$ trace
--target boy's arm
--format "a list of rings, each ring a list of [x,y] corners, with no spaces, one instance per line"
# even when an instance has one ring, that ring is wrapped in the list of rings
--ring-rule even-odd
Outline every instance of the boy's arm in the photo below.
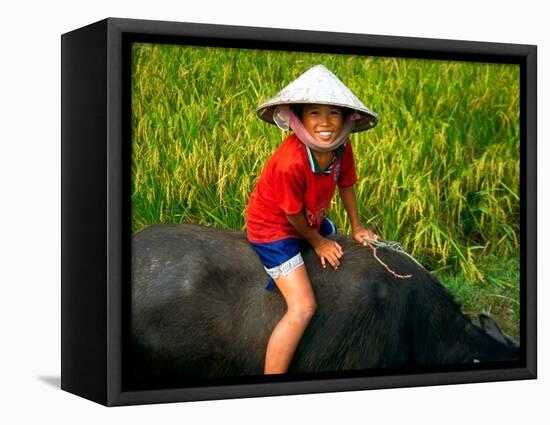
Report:
[[[300,211],[300,213],[293,215],[287,215],[288,220],[298,232],[301,236],[309,242],[312,247],[314,247],[320,243],[324,238],[317,232],[307,225],[306,219],[304,213]]]
[[[323,268],[326,268],[326,259],[332,267],[336,269],[340,264],[339,260],[343,254],[343,249],[337,242],[323,237],[317,232],[308,226],[304,212],[293,215],[287,215],[287,219],[291,223],[301,236],[307,240],[314,249],[320,260]]]
[[[362,227],[356,204],[356,199],[355,194],[354,185],[343,187],[339,187],[339,193],[346,211],[350,220],[351,225],[353,230],[357,227]]]
[[[343,187],[339,187],[339,193],[348,216],[352,227],[352,233],[355,240],[364,245],[367,245],[363,238],[374,240],[378,239],[377,235],[371,231],[364,228],[361,222],[357,208],[354,185]]]

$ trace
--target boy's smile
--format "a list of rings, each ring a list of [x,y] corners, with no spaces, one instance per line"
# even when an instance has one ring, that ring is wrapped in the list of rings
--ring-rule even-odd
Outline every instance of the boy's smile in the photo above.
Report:
[[[318,141],[324,143],[330,143],[339,135],[343,125],[343,116],[341,108],[335,106],[315,104],[305,104],[302,115],[302,120],[304,127],[312,137],[313,137]]]

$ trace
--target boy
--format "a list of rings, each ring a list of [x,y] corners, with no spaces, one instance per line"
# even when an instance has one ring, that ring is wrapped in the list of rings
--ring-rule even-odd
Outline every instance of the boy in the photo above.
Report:
[[[337,186],[352,227],[354,239],[365,245],[363,238],[376,239],[376,235],[362,226],[357,210],[354,188],[356,177],[352,149],[347,136],[352,132],[363,131],[375,126],[379,117],[359,101],[338,78],[322,65],[317,65],[305,73],[271,99],[258,107],[257,111],[260,118],[285,130],[292,129],[294,133],[283,142],[268,161],[250,198],[246,216],[248,240],[259,256],[270,278],[270,286],[273,279],[287,303],[288,310],[272,332],[266,352],[264,374],[286,373],[303,333],[316,309],[316,302],[300,251],[305,240],[313,247],[324,268],[329,265],[337,269],[344,254],[342,247],[335,241],[324,237],[336,233],[335,226],[324,216]]]

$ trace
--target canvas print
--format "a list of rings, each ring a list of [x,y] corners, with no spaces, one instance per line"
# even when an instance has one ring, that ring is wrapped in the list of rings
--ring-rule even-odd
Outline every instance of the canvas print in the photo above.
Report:
[[[239,378],[253,382],[324,377],[337,373],[387,374],[490,366],[519,359],[520,238],[520,65],[147,43],[131,44],[131,267],[129,371],[124,380],[133,389],[175,388]]]

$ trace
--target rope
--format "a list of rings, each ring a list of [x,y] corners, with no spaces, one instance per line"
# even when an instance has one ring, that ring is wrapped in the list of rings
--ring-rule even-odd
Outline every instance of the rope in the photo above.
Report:
[[[362,238],[372,250],[374,258],[390,273],[396,278],[403,279],[407,279],[412,277],[412,274],[403,275],[396,272],[389,268],[389,266],[378,257],[377,252],[377,248],[386,248],[403,254],[407,256],[420,266],[424,268],[414,257],[407,253],[399,243],[394,241],[387,241],[380,239],[376,240],[372,240],[367,238]]]

